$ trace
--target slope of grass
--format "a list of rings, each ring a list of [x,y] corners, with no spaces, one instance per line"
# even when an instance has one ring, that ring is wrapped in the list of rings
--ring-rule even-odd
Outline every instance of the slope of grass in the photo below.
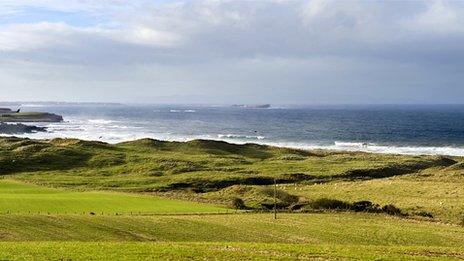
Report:
[[[42,187],[35,185],[21,183],[9,180],[0,180],[0,213],[29,213],[33,214],[42,213],[62,213],[78,213],[80,214],[93,212],[99,214],[102,212],[108,214],[137,212],[148,213],[191,213],[224,211],[224,209],[210,205],[192,202],[168,199],[150,196],[118,193],[110,192],[74,192]]]
[[[169,142],[146,139],[113,145],[94,141],[84,141],[72,139],[36,140],[13,138],[0,138],[0,173],[10,178],[46,186],[77,190],[101,190],[125,192],[155,193],[172,197],[228,204],[233,197],[244,197],[248,206],[257,207],[269,201],[271,195],[266,195],[253,191],[242,193],[233,189],[239,185],[261,187],[274,183],[275,178],[288,193],[300,196],[302,201],[324,197],[351,201],[370,200],[379,204],[396,204],[410,213],[424,211],[432,212],[437,218],[458,223],[462,218],[464,192],[456,186],[463,183],[464,176],[460,175],[463,168],[459,158],[450,158],[426,156],[408,156],[359,153],[338,153],[319,151],[307,151],[272,147],[252,144],[238,145],[215,141],[198,140],[187,142]],[[402,179],[414,173],[428,173],[432,175],[442,174],[438,178],[426,181],[422,179]],[[145,211],[144,207],[135,207],[133,211]],[[100,207],[96,211],[107,211],[108,208]],[[118,212],[124,210],[114,206]],[[110,204],[116,206],[116,201]],[[311,186],[315,183],[321,185]]]
[[[352,181],[337,181],[328,183],[311,185],[300,184],[294,185],[283,185],[278,187],[292,194],[301,196],[305,200],[324,198],[338,199],[348,201],[352,201],[368,200],[380,204],[394,204],[410,214],[430,213],[435,218],[443,221],[459,223],[464,222],[464,178],[458,177],[464,173],[461,171],[451,171],[444,169],[433,168],[419,173],[408,175],[383,179]]]

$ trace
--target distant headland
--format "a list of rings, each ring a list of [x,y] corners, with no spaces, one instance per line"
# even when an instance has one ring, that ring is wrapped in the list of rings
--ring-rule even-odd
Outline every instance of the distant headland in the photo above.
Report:
[[[55,114],[46,112],[21,112],[20,109],[17,110],[13,110],[9,108],[0,108],[0,122],[59,122],[63,121],[63,116]]]
[[[28,101],[30,102],[24,101],[2,101],[0,104],[1,107],[5,106],[6,107],[32,107],[53,106],[120,106],[125,105],[121,103],[103,102],[68,102],[46,101]]]
[[[271,105],[269,104],[235,104],[231,106],[235,108],[255,109],[266,109],[271,108]]]

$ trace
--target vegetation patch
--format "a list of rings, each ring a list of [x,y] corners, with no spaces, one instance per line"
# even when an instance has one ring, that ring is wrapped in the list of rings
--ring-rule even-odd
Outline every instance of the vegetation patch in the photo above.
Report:
[[[385,213],[390,215],[403,216],[407,215],[400,209],[392,204],[385,205],[381,207],[379,204],[375,204],[367,200],[359,201],[351,203],[340,200],[324,198],[314,200],[308,203],[306,206],[302,207],[303,211],[312,210],[332,210],[351,211],[358,212],[381,213]]]
[[[415,161],[408,163],[403,164],[399,164],[395,163],[390,165],[377,168],[365,169],[357,169],[349,170],[342,174],[341,177],[352,178],[382,178],[413,173],[418,171],[436,166],[446,167],[454,165],[456,161],[450,158],[443,157],[439,157],[428,161]]]

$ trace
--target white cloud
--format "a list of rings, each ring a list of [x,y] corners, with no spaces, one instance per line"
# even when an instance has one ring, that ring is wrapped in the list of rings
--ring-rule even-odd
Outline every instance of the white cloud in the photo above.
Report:
[[[459,7],[454,6],[450,3],[439,0],[429,2],[426,10],[406,22],[406,26],[410,29],[415,30],[422,32],[433,32],[442,33],[463,32],[464,28],[463,9],[459,10]]]
[[[89,83],[88,95],[92,95],[92,88],[111,89],[114,85],[121,89],[113,95],[128,97],[134,94],[131,88],[140,88],[149,94],[172,95],[178,92],[193,94],[248,93],[250,97],[261,94],[265,97],[296,99],[313,95],[325,95],[328,102],[331,91],[340,101],[344,97],[353,98],[349,93],[357,92],[359,98],[364,91],[371,98],[382,88],[408,89],[411,96],[420,85],[433,90],[433,84],[449,84],[458,88],[455,72],[464,64],[464,47],[460,44],[464,38],[461,24],[464,13],[461,4],[454,2],[387,2],[349,1],[287,1],[283,0],[259,1],[205,0],[161,3],[140,1],[98,1],[71,1],[64,5],[62,1],[16,1],[7,0],[0,2],[0,9],[21,10],[26,6],[62,12],[102,13],[106,17],[104,23],[73,25],[62,22],[10,22],[0,26],[0,71],[9,71],[0,75],[0,80],[11,82],[13,75],[21,80],[21,86],[11,83],[1,88],[32,88],[48,83],[54,86],[61,86],[64,94],[72,93],[80,83]],[[285,87],[279,96],[265,90]],[[375,78],[380,80],[374,88]]]
[[[69,33],[69,26],[64,24],[48,23],[38,23],[36,24],[18,24],[5,27],[0,30],[0,50],[5,51],[25,51],[60,45],[66,45],[70,41],[64,36]]]
[[[329,0],[312,0],[303,5],[302,12],[302,19],[305,24],[310,24],[313,19],[315,19],[326,11],[325,9],[327,8],[329,4]]]
[[[180,42],[182,37],[179,35],[165,31],[161,31],[150,28],[143,26],[128,29],[126,34],[123,33],[123,37],[120,37],[121,33],[116,34],[116,39],[121,39],[131,43],[151,45],[166,46],[170,46]]]

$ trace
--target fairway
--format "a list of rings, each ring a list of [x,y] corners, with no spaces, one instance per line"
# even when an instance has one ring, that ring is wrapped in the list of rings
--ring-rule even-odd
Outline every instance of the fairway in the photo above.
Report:
[[[154,243],[116,242],[94,243],[72,242],[24,242],[19,243],[0,243],[0,259],[5,260],[117,260],[322,260],[375,260],[459,260],[464,258],[463,249],[459,249],[443,247],[431,247],[433,248],[391,246],[387,247],[375,246],[292,244],[283,244],[231,243],[182,243],[174,242]]]
[[[76,192],[42,187],[10,180],[0,180],[0,213],[61,214],[87,214],[91,212],[99,214],[104,214],[145,213],[165,214],[170,213],[188,213],[213,212],[224,211],[224,209],[216,206],[186,201],[166,199],[157,197],[124,193],[106,192]]]
[[[0,259],[26,260],[30,259],[39,260],[151,260],[155,259],[186,260],[209,260],[213,259],[232,260],[254,259],[261,260],[277,259],[281,260],[310,259],[383,259],[392,260],[404,259],[409,260],[414,259],[421,260],[428,259],[449,260],[464,258],[464,228],[443,224],[395,218],[384,215],[341,213],[322,213],[320,214],[280,214],[276,221],[271,214],[188,215],[152,216],[105,216],[71,215],[0,215]]]
[[[256,214],[244,214],[212,215],[178,215],[138,216],[122,215],[118,216],[60,215],[0,215],[0,241],[152,241],[175,242],[250,242],[273,243],[296,243],[359,245],[398,246],[417,246],[464,247],[464,228],[452,225],[397,218],[384,215],[357,213],[278,214],[278,219],[274,220],[272,213]]]

